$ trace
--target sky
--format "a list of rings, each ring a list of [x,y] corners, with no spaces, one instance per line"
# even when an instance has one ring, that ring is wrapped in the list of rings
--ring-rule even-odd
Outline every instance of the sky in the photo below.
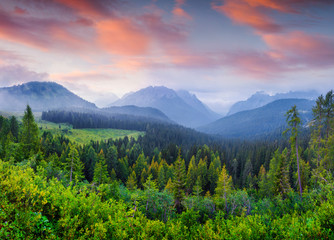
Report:
[[[224,114],[234,102],[246,99],[257,91],[264,91],[270,94],[299,90],[316,90],[323,94],[334,88],[334,0],[127,0],[0,0],[0,87],[10,86],[32,81],[55,81],[87,100],[107,104],[129,92],[150,86],[164,86],[177,90],[184,89],[194,94],[215,111]]]

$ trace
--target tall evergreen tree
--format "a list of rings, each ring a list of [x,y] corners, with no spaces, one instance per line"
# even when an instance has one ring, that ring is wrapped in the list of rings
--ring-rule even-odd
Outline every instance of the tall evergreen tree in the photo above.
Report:
[[[26,158],[35,153],[38,151],[38,135],[39,133],[37,124],[35,121],[34,116],[31,109],[29,105],[27,105],[24,115],[22,119],[22,131],[20,135],[20,141],[23,147],[24,157]]]
[[[137,177],[135,171],[131,171],[133,172],[130,174],[126,183],[127,188],[130,190],[135,190],[137,187]]]
[[[332,128],[334,113],[334,96],[333,89],[326,94],[324,101],[324,106],[326,130],[326,139],[330,138],[329,137],[330,132]]]
[[[290,141],[291,145],[291,149],[295,148],[295,154],[297,162],[297,170],[298,176],[299,190],[301,197],[303,192],[302,187],[301,178],[300,167],[299,156],[298,147],[299,149],[298,140],[298,133],[299,133],[298,129],[301,123],[296,105],[294,105],[286,114],[287,118],[288,128],[285,132],[286,132],[290,131],[291,133]]]
[[[288,150],[284,149],[282,153],[279,157],[278,162],[277,168],[275,172],[274,186],[275,188],[274,192],[277,194],[281,194],[284,198],[291,189],[290,184],[289,173],[289,169]]]
[[[79,154],[75,146],[73,145],[74,146],[70,146],[69,145],[70,149],[67,159],[66,157],[65,168],[69,173],[69,181],[72,182],[73,180],[78,181],[82,180],[84,178],[83,173],[84,166],[79,157]]]
[[[94,176],[93,181],[99,185],[104,183],[108,183],[110,179],[109,180],[107,166],[105,160],[105,159],[102,148],[100,152],[98,155],[98,161],[95,165],[94,172]]]
[[[219,175],[219,178],[217,184],[216,192],[216,196],[219,198],[223,198],[224,199],[225,207],[226,212],[227,210],[227,195],[231,192],[232,188],[232,178],[227,172],[225,165],[224,165]]]
[[[197,176],[197,170],[196,161],[194,156],[192,156],[190,161],[189,164],[187,174],[187,182],[186,180],[187,191],[190,193],[192,190],[196,182]]]
[[[12,134],[14,138],[14,141],[17,142],[18,142],[19,138],[18,140],[19,136],[19,127],[18,122],[15,116],[12,116],[10,119],[10,129]]]
[[[174,167],[175,174],[172,186],[173,190],[173,194],[177,213],[181,213],[183,211],[183,207],[182,202],[184,198],[185,193],[186,181],[185,162],[184,159],[181,159],[181,152],[180,150]]]

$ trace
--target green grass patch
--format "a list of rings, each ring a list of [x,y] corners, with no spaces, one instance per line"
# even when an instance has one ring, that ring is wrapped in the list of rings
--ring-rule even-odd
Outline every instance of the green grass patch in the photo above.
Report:
[[[62,134],[67,137],[72,141],[76,142],[80,144],[88,144],[91,140],[96,141],[106,140],[111,138],[115,139],[122,138],[126,136],[135,138],[136,140],[139,136],[143,136],[145,133],[143,132],[130,130],[114,129],[73,129],[72,125],[66,124],[58,124],[38,119],[36,119],[38,125],[41,130],[41,134],[44,131],[50,131],[53,135]]]

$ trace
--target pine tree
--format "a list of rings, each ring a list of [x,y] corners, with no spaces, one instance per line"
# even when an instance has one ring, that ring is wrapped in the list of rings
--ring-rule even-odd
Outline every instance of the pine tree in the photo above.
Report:
[[[135,171],[132,171],[132,172],[129,177],[126,183],[127,188],[130,190],[135,190],[137,187],[137,177]]]
[[[138,157],[135,164],[133,168],[136,174],[137,178],[137,182],[141,183],[140,182],[140,180],[141,174],[144,168],[147,170],[147,164],[145,156],[143,152],[138,156]]]
[[[146,182],[148,176],[149,176],[145,168],[144,168],[141,173],[140,178],[139,187],[143,187],[145,182]],[[152,177],[151,173],[150,176]]]
[[[189,163],[187,175],[187,182],[186,180],[187,191],[190,193],[192,190],[195,184],[197,177],[197,168],[194,155],[192,157]]]
[[[158,186],[159,190],[163,190],[165,187],[167,183],[166,172],[165,168],[166,170],[165,161],[163,160],[161,160],[160,163],[158,170]]]
[[[115,170],[113,168],[110,174],[110,177],[111,181],[115,181],[117,179]]]
[[[184,159],[181,159],[181,152],[180,150],[177,159],[175,163],[175,167],[174,168],[175,174],[173,182],[173,194],[177,213],[181,213],[183,211],[183,207],[182,202],[184,198],[185,192],[186,182],[185,163]]]
[[[243,186],[248,187],[252,185],[252,174],[253,168],[251,160],[248,158],[245,164],[243,174]]]
[[[310,144],[313,149],[315,149],[317,156],[316,166],[319,167],[321,158],[322,140],[322,136],[323,122],[325,111],[325,105],[324,107],[325,100],[323,96],[324,95],[320,95],[316,101],[316,106],[312,108],[312,110],[314,118],[313,124],[314,128],[311,139],[311,144]]]
[[[114,144],[107,149],[106,158],[106,162],[108,170],[109,173],[110,171],[111,173],[112,169],[117,169],[117,162],[118,164],[117,157],[117,148]]]
[[[20,141],[23,146],[24,157],[27,158],[32,154],[36,153],[38,150],[38,136],[39,132],[38,127],[35,121],[34,116],[31,109],[29,105],[27,105],[24,115],[22,119],[22,131],[20,135]]]
[[[200,159],[199,164],[198,162],[197,172],[197,176],[200,177],[201,182],[202,186],[202,188],[206,190],[206,188],[208,181],[207,175],[208,175],[207,158],[205,157],[204,159]]]
[[[215,161],[211,162],[208,171],[208,179],[210,186],[210,190],[211,194],[213,194],[215,189],[216,189],[217,185],[217,183],[220,171],[220,167],[218,166],[216,169],[214,162]]]
[[[199,195],[200,197],[203,191],[202,186],[202,185],[200,177],[197,177],[196,183],[195,184],[193,188],[193,195],[197,197],[198,199]]]
[[[258,192],[261,197],[267,196],[268,192],[268,181],[266,171],[263,165],[261,165],[258,176]]]
[[[69,173],[69,181],[72,182],[74,178],[75,181],[79,181],[83,179],[83,172],[84,166],[79,157],[79,154],[77,150],[73,144],[73,146],[70,146],[69,145],[70,149],[67,159],[66,157],[65,167],[65,171],[66,169]]]
[[[108,172],[107,167],[102,148],[98,156],[98,161],[95,165],[94,171],[94,175],[93,182],[97,183],[99,185],[104,183],[108,183],[110,180],[108,176]]]
[[[326,126],[326,140],[328,140],[330,132],[332,128],[334,113],[334,96],[333,89],[326,94],[324,101],[325,122]]]
[[[301,197],[303,192],[302,187],[300,169],[300,165],[298,147],[299,149],[298,140],[298,128],[301,122],[298,111],[296,105],[294,105],[286,114],[289,128],[283,133],[285,133],[289,131],[291,132],[290,142],[291,144],[291,148],[293,151],[293,147],[295,149],[295,153],[297,162],[297,170],[298,176],[299,190]]]
[[[10,130],[14,138],[14,141],[17,142],[18,142],[19,138],[18,140],[19,136],[18,138],[19,134],[19,127],[18,122],[15,116],[12,116],[10,119]]]
[[[172,178],[169,178],[165,187],[165,190],[169,192],[169,193],[173,193],[173,183],[171,179]]]
[[[290,186],[289,169],[288,150],[284,149],[282,153],[283,154],[280,154],[278,163],[275,175],[275,183],[274,181],[275,188],[275,192],[276,194],[280,194],[284,197],[286,197],[288,192],[290,192],[291,188]]]
[[[120,158],[118,161],[118,171],[116,171],[117,176],[124,184],[127,180],[130,172],[129,171],[128,159],[127,156],[123,158]]]
[[[149,207],[149,203],[155,204],[154,203],[156,199],[156,195],[158,192],[158,190],[157,185],[155,180],[152,180],[152,175],[149,175],[147,178],[146,182],[143,184],[144,190],[144,194],[146,201],[146,210],[147,212]]]
[[[223,198],[225,203],[225,209],[227,212],[227,196],[232,190],[232,177],[228,175],[225,165],[224,165],[219,176],[218,182],[217,183],[217,187],[215,191],[218,198]]]

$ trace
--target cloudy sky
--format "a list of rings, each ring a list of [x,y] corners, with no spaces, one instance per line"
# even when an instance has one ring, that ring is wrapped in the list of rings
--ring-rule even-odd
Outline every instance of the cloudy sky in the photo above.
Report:
[[[120,97],[125,93],[152,85],[162,85],[175,89],[185,89],[195,94],[203,101],[216,111],[223,113],[233,102],[245,99],[255,92],[261,90],[271,93],[314,89],[320,92],[326,92],[334,87],[334,0],[126,0],[1,0],[0,5],[0,87],[23,83],[29,81],[56,81],[87,100],[93,101],[98,99],[108,101],[113,93]]]

